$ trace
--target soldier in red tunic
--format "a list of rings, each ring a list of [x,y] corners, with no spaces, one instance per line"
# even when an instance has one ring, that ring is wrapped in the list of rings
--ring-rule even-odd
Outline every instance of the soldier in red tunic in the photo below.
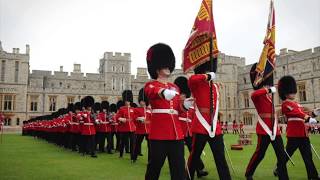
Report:
[[[77,117],[77,113],[79,113],[81,106],[80,102],[76,102],[73,108],[73,112],[72,117],[70,124],[71,142],[71,147],[72,151],[77,151],[77,146],[79,146],[80,131],[79,130],[79,119]]]
[[[312,118],[320,115],[320,108],[316,109],[310,114],[305,113],[302,106],[297,102],[295,100],[295,96],[297,92],[296,81],[292,76],[284,76],[279,80],[278,84],[279,96],[283,102],[281,106],[282,113],[286,116],[287,120],[287,143],[286,150],[289,156],[292,156],[295,151],[299,148],[300,152],[305,164],[307,170],[308,180],[319,180],[320,178],[318,174],[317,170],[312,159],[312,154],[310,140],[307,132],[305,126],[305,122],[312,122],[316,120]],[[279,174],[280,172],[279,166],[275,174]],[[286,157],[286,161],[289,161],[288,157]]]
[[[251,81],[254,91],[251,95],[251,98],[254,104],[259,116],[258,122],[256,127],[257,141],[257,146],[255,151],[247,167],[245,175],[248,180],[253,179],[252,177],[256,169],[259,164],[263,159],[266,151],[271,142],[277,157],[279,170],[279,179],[284,180],[289,179],[288,176],[285,158],[286,156],[283,143],[279,129],[277,119],[274,119],[274,123],[272,123],[272,117],[275,118],[275,114],[273,108],[271,93],[276,93],[276,88],[272,86],[273,84],[273,75],[271,75],[266,79],[258,86],[254,86],[254,82],[256,75],[256,62],[252,67],[250,73],[250,77]],[[274,113],[273,115],[270,113]]]
[[[135,142],[134,131],[135,133],[136,128],[134,122],[135,117],[134,108],[130,106],[133,101],[133,95],[131,90],[124,90],[122,94],[122,98],[125,103],[125,106],[122,106],[119,110],[117,114],[116,119],[119,124],[118,126],[118,130],[120,134],[120,154],[119,158],[123,157],[123,153],[125,146],[129,144],[129,147],[130,151],[129,151],[132,162],[133,162],[133,150]]]
[[[95,157],[97,157],[95,153],[95,136],[96,132],[94,123],[94,119],[91,112],[94,101],[93,97],[89,96],[85,96],[83,100],[83,107],[85,108],[82,114],[82,120],[83,122],[81,130],[81,134],[83,137],[84,142],[85,146],[86,152],[90,153],[91,157],[97,158]]]
[[[189,78],[189,87],[193,96],[195,100],[195,115],[192,121],[193,121],[192,131],[193,137],[192,151],[189,157],[188,162],[188,166],[190,173],[191,179],[195,178],[194,177],[194,173],[199,162],[203,149],[208,141],[212,152],[214,157],[220,180],[221,179],[230,180],[231,178],[228,165],[225,156],[223,136],[220,125],[218,122],[218,118],[219,92],[219,83],[212,83],[213,113],[211,118],[210,115],[210,81],[215,80],[215,72],[210,72],[210,63],[209,61],[194,69],[195,74]]]
[[[109,113],[109,102],[107,101],[102,101],[101,104],[102,111],[99,115],[102,122],[101,123],[101,131],[104,132],[105,136],[107,139],[107,147],[106,147],[108,155],[109,154],[113,154],[112,151],[111,127],[111,123],[113,122]],[[104,142],[102,142],[103,144],[104,147]]]
[[[98,145],[98,148],[99,152],[105,152],[105,139],[106,135],[105,128],[105,118],[102,113],[101,110],[101,103],[97,102],[96,102],[93,107],[94,114],[93,115],[95,123],[96,134],[95,139],[95,144],[96,142],[95,149]]]
[[[239,126],[240,130],[240,134],[244,134],[244,125],[242,121],[240,121],[240,125]]]
[[[117,126],[118,122],[117,124],[115,117],[116,118],[117,109],[117,105],[113,103],[113,104],[110,105],[109,110],[109,115],[108,117],[111,127],[110,140],[111,138],[110,146],[108,142],[108,147],[109,145],[112,150],[119,150],[117,130]],[[116,140],[117,144],[115,149],[114,142],[114,136],[116,136]]]
[[[192,120],[195,114],[194,113],[194,108],[192,104],[188,111],[183,112],[179,114],[179,119],[183,130],[184,136],[184,141],[190,153],[192,152],[192,134],[191,130],[192,124]],[[184,103],[189,97],[190,99],[191,94],[190,90],[188,86],[188,80],[186,77],[180,76],[175,79],[174,84],[175,84],[179,87],[180,91],[180,99],[181,103]],[[205,167],[203,162],[200,157],[200,160],[196,168],[197,176],[198,178],[209,175],[208,174],[208,172],[204,170]]]
[[[147,59],[148,72],[153,80],[146,83],[144,89],[152,108],[152,112],[149,136],[150,146],[150,151],[151,155],[147,167],[145,178],[147,180],[157,180],[159,177],[161,169],[165,161],[166,157],[168,157],[171,179],[178,180],[184,180],[185,178],[184,141],[183,143],[184,135],[178,117],[178,111],[181,111],[181,106],[179,98],[179,88],[172,83],[168,82],[168,79],[175,67],[175,58],[172,50],[167,44],[157,43],[148,49],[146,61]]]
[[[147,141],[148,151],[148,158],[149,156],[149,142],[148,137],[150,122],[151,110],[147,107],[149,104],[147,97],[145,95],[143,87],[139,92],[138,101],[140,105],[140,107],[135,108],[135,119],[136,131],[135,133],[136,137],[136,141],[134,149],[133,157],[134,163],[137,159],[138,155],[142,156],[141,149],[141,145],[143,141],[143,140],[145,137]]]

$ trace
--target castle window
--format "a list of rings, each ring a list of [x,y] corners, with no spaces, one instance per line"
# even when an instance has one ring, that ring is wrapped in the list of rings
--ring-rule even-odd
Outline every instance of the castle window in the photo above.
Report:
[[[231,108],[231,97],[227,97],[227,107],[230,108]]]
[[[249,97],[248,92],[246,92],[243,94],[244,98],[244,107],[247,108],[249,107]]]
[[[83,87],[81,88],[86,89],[86,84],[83,84]]]
[[[70,84],[67,84],[67,88],[70,89],[71,85],[70,87]]]
[[[245,112],[243,116],[244,125],[252,125],[253,124],[252,121],[252,114],[251,114],[247,112]]]
[[[5,118],[4,121],[4,126],[11,126],[11,118]]]
[[[116,82],[115,78],[112,78],[112,90],[115,90],[116,88]]]
[[[55,96],[49,96],[49,111],[56,111],[56,107],[57,97]]]
[[[5,81],[5,72],[6,66],[5,68],[6,64],[6,61],[4,60],[2,60],[1,65],[1,81]]]
[[[121,71],[124,72],[124,66],[122,65],[121,67]]]
[[[297,85],[299,86],[298,87],[299,99],[301,102],[307,101],[306,93],[305,84],[306,83],[301,83]]]
[[[124,90],[125,88],[124,79],[122,77],[121,82],[121,90]]]
[[[15,63],[15,82],[18,82],[19,72],[19,63],[17,60]]]
[[[245,76],[243,79],[245,85],[247,83],[246,80]]]
[[[13,95],[4,95],[3,107],[3,111],[10,111],[14,110],[14,108],[15,96]]]
[[[73,96],[68,96],[67,99],[67,104],[69,104],[74,103],[75,99],[75,97]]]
[[[54,83],[51,83],[51,88],[54,88]]]
[[[30,111],[37,111],[38,110],[37,106],[38,108],[38,96],[31,96],[30,99]]]
[[[19,126],[20,124],[20,118],[17,118],[16,121],[16,125]]]
[[[115,66],[112,66],[112,72],[115,72]]]
[[[62,82],[59,82],[59,86],[62,87]]]

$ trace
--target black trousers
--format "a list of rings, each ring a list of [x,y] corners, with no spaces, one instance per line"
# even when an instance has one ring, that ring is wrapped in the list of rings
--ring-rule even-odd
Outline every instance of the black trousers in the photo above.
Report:
[[[107,132],[106,134],[107,140],[107,152],[110,153],[112,152],[113,146],[113,137],[111,132]]]
[[[186,136],[184,140],[185,144],[187,147],[190,153],[192,152],[192,137],[190,136]],[[200,159],[197,165],[196,166],[196,172],[198,173],[199,171],[204,169],[205,167],[203,162],[200,156]]]
[[[271,143],[275,152],[277,158],[278,176],[280,180],[287,180],[289,179],[286,165],[286,154],[284,150],[284,147],[283,142],[281,136],[276,136],[275,140],[271,142],[270,136],[266,135],[260,135],[258,134],[257,144],[256,149],[247,167],[245,175],[247,177],[253,176],[254,173],[256,169],[259,164],[263,159],[265,155],[265,153],[270,143]]]
[[[144,139],[146,136],[148,151],[148,161],[150,157],[149,156],[150,153],[149,152],[150,146],[148,138],[148,135],[146,134],[135,134],[136,136],[136,140],[133,156],[133,160],[136,160],[139,154],[141,154],[141,146]]]
[[[78,150],[77,149],[77,145],[79,145],[79,137],[80,135],[76,133],[71,133],[70,136],[70,148],[74,151]]]
[[[310,139],[307,137],[288,137],[287,139],[287,143],[286,150],[289,156],[291,157],[298,148],[305,164],[306,169],[307,171],[308,179],[317,179],[318,177],[318,173],[314,164],[312,157],[312,152],[311,148]],[[289,159],[286,155],[286,159],[284,160],[288,161]]]
[[[209,135],[201,134],[193,134],[192,152],[191,153],[188,160],[188,164],[189,172],[192,180],[194,178],[194,174],[198,164],[199,164],[201,154],[207,142],[209,143],[216,165],[220,180],[231,180],[230,172],[229,169],[225,156],[223,137],[223,135],[218,135],[213,138],[210,138]]]
[[[119,149],[120,153],[120,157],[124,156],[123,155],[124,148],[125,149],[126,149],[126,152],[130,152],[130,154],[131,160],[133,160],[133,153],[135,141],[135,136],[133,132],[121,132],[120,135],[120,151]],[[128,149],[125,147],[130,147],[130,150]]]
[[[146,172],[145,177],[146,180],[158,180],[160,175],[161,169],[165,161],[166,157],[168,157],[169,166],[170,170],[171,180],[185,180],[185,171],[184,148],[184,144],[183,140],[149,140],[150,142],[150,159],[148,163]]]
[[[106,133],[104,132],[97,132],[96,135],[96,145],[98,145],[98,148],[100,152],[104,152],[105,150],[105,143]]]
[[[95,143],[95,135],[83,135],[84,142],[85,152],[89,153],[91,155],[95,155],[95,148],[96,150]]]

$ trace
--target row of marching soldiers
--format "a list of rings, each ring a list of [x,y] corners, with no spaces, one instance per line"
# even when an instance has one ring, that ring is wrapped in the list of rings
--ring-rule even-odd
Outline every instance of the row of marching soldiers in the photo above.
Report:
[[[148,137],[149,127],[149,121],[150,111],[148,107],[148,101],[145,96],[142,88],[139,92],[138,100],[140,107],[133,103],[133,98],[132,91],[126,90],[122,93],[123,101],[118,101],[117,104],[109,104],[109,101],[95,102],[93,97],[89,96],[84,97],[81,101],[74,104],[69,104],[67,108],[62,108],[50,115],[36,117],[24,122],[22,134],[25,135],[29,135],[47,140],[49,142],[54,143],[62,147],[69,148],[73,151],[78,151],[83,155],[88,154],[92,157],[97,157],[96,152],[97,147],[100,152],[106,152],[112,155],[114,149],[120,152],[120,157],[123,156],[124,150],[128,153],[130,153],[132,162],[136,161],[138,156],[141,155],[141,145],[144,139]],[[116,147],[114,144],[114,135],[116,138]],[[107,141],[107,145],[105,147],[105,141]]]

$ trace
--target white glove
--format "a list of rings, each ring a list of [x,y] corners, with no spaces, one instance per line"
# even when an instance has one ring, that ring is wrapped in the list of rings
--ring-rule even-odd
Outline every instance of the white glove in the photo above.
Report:
[[[216,74],[214,72],[210,72],[208,73],[211,77],[212,78],[208,79],[210,81],[211,79],[211,81],[215,79],[216,79]]]
[[[189,110],[189,108],[193,106],[193,102],[194,102],[193,98],[189,98],[185,99],[183,104],[186,109]]]
[[[269,88],[270,92],[273,94],[275,94],[277,92],[276,87],[273,86]]]
[[[145,117],[138,117],[137,120],[141,122],[144,122],[145,121]]]
[[[317,122],[318,121],[314,118],[310,118],[309,120],[309,124],[316,124]]]
[[[87,114],[83,114],[83,117],[86,118],[87,118]]]
[[[126,122],[126,118],[119,118],[119,121],[122,122]]]
[[[96,124],[100,124],[100,121],[97,119],[95,120]]]
[[[178,92],[174,91],[175,90],[165,89],[163,93],[164,96],[166,100],[170,101],[172,99],[177,95],[178,95]]]
[[[317,108],[313,110],[313,112],[316,116],[320,116],[320,108]]]

